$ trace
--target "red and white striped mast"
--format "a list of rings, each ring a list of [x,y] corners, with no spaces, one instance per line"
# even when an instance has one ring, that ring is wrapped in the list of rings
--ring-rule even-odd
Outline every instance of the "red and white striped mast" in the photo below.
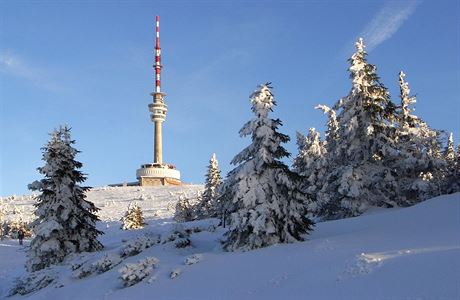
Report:
[[[161,90],[161,71],[162,67],[161,62],[161,50],[160,45],[159,24],[159,16],[156,16],[156,33],[155,54],[155,66],[154,64],[155,72],[155,92],[160,94]]]
[[[156,26],[155,24],[156,32],[155,55],[155,62],[154,66],[155,70],[155,92],[151,93],[153,97],[153,103],[149,104],[149,109],[151,113],[151,119],[154,124],[155,129],[154,136],[154,164],[162,165],[162,124],[166,118],[167,106],[164,101],[165,94],[161,92],[161,68],[162,70],[161,59],[160,37],[159,30],[159,16],[156,16]]]

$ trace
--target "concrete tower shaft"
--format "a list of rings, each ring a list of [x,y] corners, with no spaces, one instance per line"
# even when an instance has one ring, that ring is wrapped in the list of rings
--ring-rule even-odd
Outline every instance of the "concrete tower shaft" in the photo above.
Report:
[[[161,71],[162,67],[161,62],[161,50],[160,46],[159,23],[159,16],[156,16],[156,26],[155,59],[154,70],[155,68],[155,91],[151,94],[153,98],[153,103],[149,104],[149,109],[151,113],[151,119],[154,124],[154,164],[162,164],[162,124],[166,118],[167,106],[165,103],[164,98],[165,94],[161,92]]]

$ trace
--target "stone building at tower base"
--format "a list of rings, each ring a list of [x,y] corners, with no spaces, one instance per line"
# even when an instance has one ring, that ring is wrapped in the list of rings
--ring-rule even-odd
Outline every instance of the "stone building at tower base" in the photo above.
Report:
[[[180,177],[180,173],[173,165],[163,164],[145,164],[140,167],[136,172],[136,176],[138,180],[140,186],[177,185],[181,185]]]

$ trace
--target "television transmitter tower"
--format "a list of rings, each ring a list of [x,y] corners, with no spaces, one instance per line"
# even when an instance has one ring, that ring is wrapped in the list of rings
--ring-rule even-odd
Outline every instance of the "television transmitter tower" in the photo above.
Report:
[[[156,16],[156,23],[155,60],[154,66],[155,72],[155,91],[151,93],[154,102],[148,105],[150,113],[151,120],[154,124],[154,148],[153,163],[142,165],[140,169],[137,169],[136,176],[139,181],[139,185],[143,186],[158,185],[181,185],[180,173],[173,165],[163,163],[162,138],[162,125],[166,118],[167,106],[164,100],[166,94],[161,91],[161,72],[162,68],[161,61],[161,56],[159,22],[159,16]]]

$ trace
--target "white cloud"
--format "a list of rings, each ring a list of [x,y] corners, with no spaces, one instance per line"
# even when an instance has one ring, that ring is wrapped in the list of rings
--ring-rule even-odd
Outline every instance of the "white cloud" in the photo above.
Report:
[[[404,23],[415,11],[419,3],[417,0],[412,0],[408,1],[394,1],[386,3],[374,17],[366,26],[359,36],[364,38],[367,51],[370,51],[385,41],[391,38],[399,29]]]
[[[55,82],[49,79],[49,77],[46,71],[40,68],[35,67],[28,63],[23,59],[16,55],[9,53],[3,52],[5,53],[0,53],[0,72],[20,78],[27,80],[40,87],[54,92],[61,91],[64,89]]]

